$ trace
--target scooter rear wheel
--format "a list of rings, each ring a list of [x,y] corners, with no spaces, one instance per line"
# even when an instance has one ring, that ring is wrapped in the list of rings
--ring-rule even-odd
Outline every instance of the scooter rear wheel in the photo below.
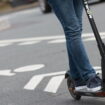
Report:
[[[75,92],[75,87],[74,83],[70,78],[69,76],[67,79],[67,83],[68,89],[72,97],[76,100],[80,100],[81,99],[81,95],[80,95]]]

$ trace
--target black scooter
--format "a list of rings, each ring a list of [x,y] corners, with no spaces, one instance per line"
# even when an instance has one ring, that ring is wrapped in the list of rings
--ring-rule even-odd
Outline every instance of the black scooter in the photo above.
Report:
[[[91,11],[88,4],[87,0],[83,0],[83,2],[85,9],[87,15],[93,31],[94,33],[95,39],[96,37],[97,44],[101,57],[101,63],[102,77],[102,90],[95,92],[81,91],[76,91],[75,88],[73,79],[68,75],[68,73],[65,74],[65,78],[67,79],[67,83],[68,89],[72,97],[76,100],[80,100],[81,98],[81,96],[86,96],[101,97],[105,97],[105,45],[102,40],[99,33],[96,25]]]

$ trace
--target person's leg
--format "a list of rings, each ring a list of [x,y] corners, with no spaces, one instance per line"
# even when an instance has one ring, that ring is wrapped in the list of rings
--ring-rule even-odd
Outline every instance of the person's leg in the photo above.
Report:
[[[81,31],[82,33],[82,20],[83,8],[83,4],[82,0],[73,0],[74,4],[74,7],[76,15],[78,19],[80,25]]]
[[[101,89],[101,79],[96,75],[92,76],[94,77],[90,77],[86,84],[87,84],[87,90],[92,91],[97,91]],[[81,0],[74,0],[73,3],[74,1],[74,6],[75,12],[79,22],[81,31],[82,33],[82,19],[83,5],[83,1]],[[78,89],[76,90],[83,89],[79,87],[80,88],[76,88]]]
[[[95,75],[95,72],[90,64],[90,63],[87,56],[86,52],[81,39],[81,28],[77,17],[75,12],[73,0],[49,0],[49,2],[54,11],[56,15],[60,21],[64,29],[65,34],[66,38],[67,48],[69,57],[69,61],[71,56],[72,56],[74,63],[76,69],[74,70],[70,68],[71,72],[72,72],[71,76],[76,75],[73,77],[75,77],[78,75],[74,72],[78,72],[79,76],[81,73],[81,75],[85,80],[89,78],[90,75]]]
[[[66,22],[66,19],[63,19],[66,17],[66,13],[62,13],[65,12],[66,12],[65,9],[62,8],[62,6],[64,2],[63,0],[55,0],[57,1],[53,0],[49,0],[48,2],[49,2],[54,11],[56,15],[60,21],[63,27],[64,28],[66,24],[64,23],[68,23],[63,21],[65,20]],[[74,62],[68,48],[67,48],[69,60],[68,58],[69,62],[69,64],[70,70],[68,72],[69,75],[70,73],[73,79],[80,78],[81,78],[80,74],[77,69],[75,64],[74,63]],[[73,10],[74,12],[74,7],[73,6],[69,6],[68,9],[72,11]],[[72,2],[73,4],[73,1]],[[65,5],[66,5],[66,4],[65,3]],[[62,9],[63,9],[63,10],[62,11]],[[68,14],[68,13],[67,12],[67,14]],[[75,15],[75,14],[74,13],[74,15]],[[69,19],[69,18],[68,17],[68,19]],[[75,72],[75,73],[74,74],[74,72]]]

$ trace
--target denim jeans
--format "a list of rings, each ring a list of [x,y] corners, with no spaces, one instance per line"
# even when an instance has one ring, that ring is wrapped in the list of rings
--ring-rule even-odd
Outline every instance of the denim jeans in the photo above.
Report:
[[[64,30],[66,41],[68,55],[69,63],[70,71],[69,69],[68,74],[70,74],[74,80],[75,79],[81,78],[82,80],[86,80],[91,76],[95,75],[95,71],[90,63],[86,52],[83,44],[81,36],[82,32],[82,21],[83,5],[82,0],[48,0],[48,2],[52,8],[57,17],[61,24]]]

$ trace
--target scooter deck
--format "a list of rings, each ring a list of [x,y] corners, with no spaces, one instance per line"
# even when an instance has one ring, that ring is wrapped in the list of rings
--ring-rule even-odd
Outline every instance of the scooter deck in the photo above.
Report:
[[[99,90],[101,91],[94,92],[90,92],[85,90],[77,91],[74,90],[74,93],[78,95],[84,96],[88,96],[99,97],[105,97],[105,91]]]

